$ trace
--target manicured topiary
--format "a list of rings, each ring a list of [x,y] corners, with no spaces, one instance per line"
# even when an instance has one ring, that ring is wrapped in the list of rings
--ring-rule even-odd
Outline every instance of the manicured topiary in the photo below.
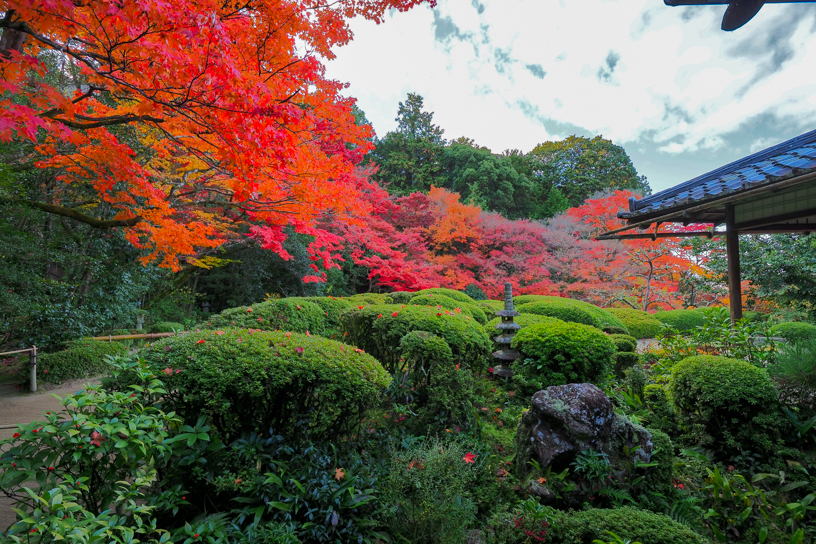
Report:
[[[514,302],[517,307],[523,304],[528,304],[538,302],[548,302],[560,305],[567,305],[580,308],[593,315],[598,319],[600,324],[597,328],[602,328],[606,332],[627,334],[630,332],[626,328],[623,322],[606,310],[589,303],[578,300],[567,298],[554,296],[534,295],[521,295],[514,298]]]
[[[446,296],[460,302],[475,303],[476,301],[466,294],[460,291],[446,288],[431,288],[418,291],[416,294],[438,294]]]
[[[669,384],[670,400],[683,421],[695,428],[700,443],[709,443],[722,450],[749,449],[753,451],[770,449],[777,410],[777,398],[774,384],[765,370],[739,359],[703,355],[685,358],[672,368]]]
[[[573,383],[596,382],[605,376],[612,367],[614,355],[616,351],[613,341],[605,334],[590,326],[575,323],[554,322],[535,324],[520,330],[514,338],[511,345],[522,353],[523,358],[515,362],[513,366],[519,377],[516,381],[524,388],[524,394],[530,394],[547,386]]]
[[[515,305],[528,304],[526,303],[536,302],[547,301],[557,297],[542,295],[518,295],[513,297],[514,303]]]
[[[353,306],[353,302],[345,298],[329,297],[294,297],[283,300],[296,301],[304,301],[316,304],[323,310],[325,327],[323,329],[322,335],[328,338],[339,339],[342,335],[342,327],[340,321],[340,315]],[[310,333],[319,334],[319,332],[310,330]]]
[[[128,348],[120,342],[82,340],[69,343],[67,349],[57,352],[38,355],[37,376],[38,382],[61,383],[66,380],[85,378],[107,372],[111,368],[105,356],[125,356],[128,352]],[[28,372],[23,378],[28,379]]]
[[[410,331],[420,330],[434,334],[444,339],[451,348],[455,362],[470,368],[483,368],[491,351],[491,343],[478,322],[471,318],[451,310],[440,310],[423,306],[405,305],[376,305],[353,309],[343,314],[341,318],[346,333],[346,341],[363,349],[378,359],[388,371],[393,373],[399,366],[400,351],[399,347],[401,338]]]
[[[563,322],[560,320],[552,317],[534,314],[522,314],[522,315],[514,317],[514,322],[523,328],[528,327],[534,324],[542,323]],[[500,335],[503,332],[495,328],[501,321],[501,317],[495,317],[483,326],[486,333],[492,339],[496,336]]]
[[[610,326],[608,326],[601,329],[606,333],[611,335],[618,334],[629,335],[630,333],[629,328]]]
[[[247,307],[231,308],[209,318],[204,327],[210,329],[221,329],[230,327],[266,330],[279,330],[323,335],[327,329],[326,313],[318,304],[300,299],[277,299],[263,302]]]
[[[504,301],[490,300],[480,300],[482,301],[477,301],[477,305],[482,308],[485,313],[489,318],[493,316],[496,311],[504,310]]]
[[[489,299],[488,297],[484,290],[483,290],[474,284],[470,284],[465,288],[464,293],[475,301],[480,301]]]
[[[422,372],[428,375],[434,365],[441,364],[453,365],[453,352],[444,339],[424,331],[412,331],[401,338],[400,345],[401,357],[404,361],[405,366],[402,370],[409,372]]]
[[[179,332],[185,330],[184,326],[180,323],[174,322],[160,322],[153,325],[150,329],[150,333],[162,333]]]
[[[621,334],[611,334],[610,337],[614,343],[618,352],[636,352],[637,348],[637,341],[635,337],[627,335]]]
[[[799,341],[808,340],[816,338],[816,326],[809,323],[799,322],[786,322],[775,325],[769,329],[769,333],[773,336],[783,338],[789,342],[794,343]]]
[[[592,326],[601,329],[612,327],[628,332],[624,324],[616,317],[607,311],[585,302],[567,298],[536,296],[537,300],[518,305],[516,309],[521,313],[531,313],[555,317],[564,321],[579,323]],[[530,297],[534,295],[526,295]]]
[[[345,297],[345,300],[351,301],[353,305],[362,305],[366,304],[370,305],[381,304],[389,304],[394,303],[390,293],[364,293],[358,294],[349,297]]]
[[[317,436],[336,435],[359,423],[363,410],[377,403],[384,388],[390,384],[391,378],[374,358],[351,346],[321,337],[281,331],[271,332],[240,329],[202,331],[160,340],[141,352],[148,367],[165,379],[167,391],[166,410],[175,410],[187,423],[194,424],[199,416],[206,415],[222,441],[229,442],[247,432],[267,433],[271,428],[280,433],[294,433],[299,421],[305,422],[296,432],[310,432]]]
[[[407,304],[416,294],[415,292],[401,291],[393,292],[388,294],[392,300],[394,304]]]
[[[428,293],[419,293],[410,300],[409,304],[426,306],[439,307],[450,310],[457,310],[474,319],[481,324],[487,323],[487,319],[485,312],[474,303],[455,300],[445,295]]]
[[[642,311],[629,308],[607,308],[606,310],[620,319],[628,329],[633,337],[638,339],[658,337],[663,329],[662,322],[649,313]]]
[[[658,311],[653,314],[655,318],[663,323],[672,327],[681,332],[693,331],[698,327],[703,325],[705,321],[705,315],[701,310],[680,310]]]
[[[635,352],[616,352],[614,358],[615,358],[614,371],[617,376],[623,376],[624,372],[639,362],[640,356]]]

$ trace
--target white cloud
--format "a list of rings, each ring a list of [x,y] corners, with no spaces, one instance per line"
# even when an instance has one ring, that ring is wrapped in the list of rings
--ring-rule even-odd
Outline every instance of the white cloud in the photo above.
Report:
[[[347,92],[356,98],[380,136],[394,128],[397,105],[410,92],[420,93],[449,138],[466,135],[498,152],[508,147],[528,150],[541,142],[578,132],[601,134],[623,145],[672,154],[727,149],[733,136],[750,120],[764,115],[793,121],[787,128],[801,133],[816,124],[816,83],[811,66],[816,66],[816,43],[813,39],[816,5],[766,5],[752,22],[732,34],[718,29],[724,6],[700,8],[668,7],[650,0],[584,0],[577,2],[502,0],[441,0],[435,11],[424,6],[390,16],[382,26],[358,19],[351,24],[356,37],[350,45],[337,50],[337,59],[328,63],[328,76],[351,83]],[[748,146],[771,136],[758,134],[743,145]]]

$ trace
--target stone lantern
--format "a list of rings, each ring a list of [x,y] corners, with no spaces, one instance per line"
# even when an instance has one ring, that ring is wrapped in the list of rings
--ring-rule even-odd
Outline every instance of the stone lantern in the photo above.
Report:
[[[510,347],[511,342],[517,331],[521,328],[519,324],[514,322],[514,317],[522,314],[514,310],[512,291],[512,287],[509,282],[505,282],[504,293],[504,309],[496,312],[495,315],[501,318],[501,322],[495,326],[502,333],[493,339],[499,349],[491,355],[499,361],[493,368],[493,374],[502,377],[508,377],[512,376],[511,363],[521,357],[520,353],[516,350]]]

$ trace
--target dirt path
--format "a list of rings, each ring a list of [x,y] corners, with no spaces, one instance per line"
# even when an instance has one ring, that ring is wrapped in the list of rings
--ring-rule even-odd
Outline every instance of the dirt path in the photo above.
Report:
[[[87,382],[100,383],[96,379],[83,379],[75,380],[33,394],[18,392],[13,385],[5,384],[0,384],[0,440],[11,437],[16,432],[15,428],[2,428],[9,425],[25,424],[38,420],[42,420],[44,412],[49,411],[56,413],[61,412],[63,408],[59,400],[55,399],[54,394],[64,397],[71,395],[84,388]],[[4,532],[15,520],[15,515],[11,508],[11,502],[4,497],[0,496],[0,533]]]

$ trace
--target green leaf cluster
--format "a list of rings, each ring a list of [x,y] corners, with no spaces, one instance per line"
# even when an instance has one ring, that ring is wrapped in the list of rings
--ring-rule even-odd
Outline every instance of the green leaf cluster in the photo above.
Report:
[[[809,323],[801,322],[784,322],[772,326],[768,331],[770,335],[783,338],[789,342],[794,343],[805,340],[809,340],[816,339],[816,326]]]
[[[564,321],[585,324],[601,329],[612,327],[628,332],[623,322],[617,317],[608,311],[582,301],[562,297],[535,295],[523,295],[515,299],[518,305],[516,309],[521,313],[531,313],[553,317]]]
[[[209,329],[220,329],[229,327],[264,330],[268,331],[279,330],[324,335],[327,327],[325,312],[320,306],[313,302],[295,299],[278,299],[265,301],[251,306],[231,308],[211,317],[203,326]]]
[[[128,352],[128,348],[120,342],[95,341],[91,340],[79,340],[69,344],[67,350],[39,355],[38,360],[37,378],[39,382],[60,383],[67,380],[89,377],[110,371],[112,367],[106,357],[125,356]],[[27,380],[29,376],[25,375],[23,378]]]
[[[698,327],[703,326],[705,322],[705,314],[699,310],[688,309],[684,310],[678,310],[658,311],[653,314],[654,318],[667,325],[681,332],[688,332],[693,331]]]
[[[408,303],[412,305],[439,307],[449,310],[459,309],[464,314],[476,320],[478,323],[483,324],[487,322],[487,318],[484,311],[472,301],[464,301],[456,300],[444,294],[430,293],[417,293]]]
[[[638,339],[651,338],[655,338],[659,336],[663,328],[663,323],[653,315],[643,311],[629,308],[607,308],[606,310],[621,320],[632,336]]]

